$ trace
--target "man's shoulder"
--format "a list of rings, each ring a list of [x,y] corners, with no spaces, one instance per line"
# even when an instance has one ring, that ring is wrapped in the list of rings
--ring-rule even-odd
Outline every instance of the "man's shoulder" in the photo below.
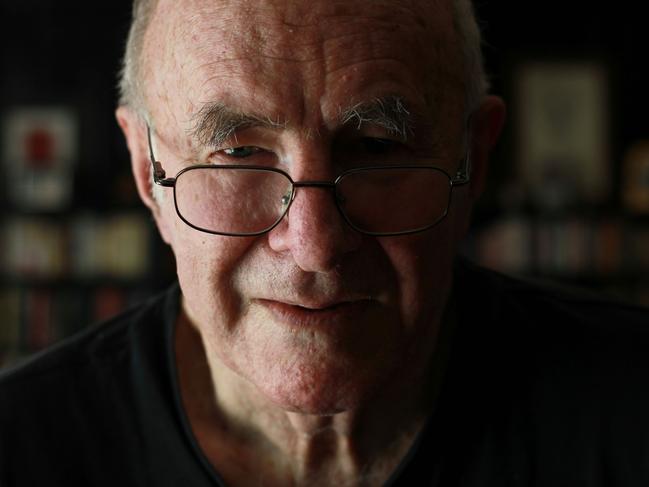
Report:
[[[507,321],[514,320],[522,324],[540,324],[551,329],[556,326],[566,330],[585,326],[592,331],[638,333],[649,336],[649,308],[644,307],[610,296],[558,282],[521,276],[514,276],[481,267],[462,259],[458,266],[459,292],[464,294],[463,300],[467,302],[473,297],[479,303],[484,316]]]
[[[21,398],[51,393],[59,395],[66,384],[79,383],[80,378],[92,382],[92,374],[99,369],[117,367],[128,361],[133,342],[139,335],[160,331],[157,325],[163,317],[162,307],[170,290],[135,306],[108,320],[95,324],[39,353],[0,372],[0,408],[8,403],[19,403]]]
[[[649,373],[649,309],[601,296],[592,292],[537,280],[514,277],[484,269],[469,264],[464,270],[464,282],[457,287],[468,293],[460,301],[461,326],[458,334],[463,344],[461,361],[479,360],[488,365],[488,374],[502,378],[502,387],[511,390],[536,390],[540,402],[553,400],[562,401],[574,396],[575,404],[584,402],[584,396],[589,398],[588,402],[602,407],[616,396],[627,407],[631,401],[649,408],[649,390],[646,386]]]
[[[145,451],[141,448],[143,421],[147,420],[150,427],[169,430],[160,426],[168,415],[165,405],[173,403],[166,397],[168,372],[167,365],[170,325],[176,318],[169,315],[178,301],[173,289],[132,308],[106,322],[93,326],[12,368],[0,373],[0,484],[17,485],[134,485],[130,482],[139,475]],[[38,468],[32,469],[35,461]]]
[[[133,308],[121,314],[104,322],[94,324],[80,332],[59,342],[44,350],[35,354],[0,372],[0,388],[13,386],[26,381],[38,381],[39,377],[52,376],[64,370],[75,368],[81,368],[98,358],[111,356],[111,351],[120,349],[126,341],[129,327],[133,322],[131,318],[137,313],[137,308]]]
[[[649,451],[649,353],[649,310],[606,298],[590,292],[536,280],[509,276],[461,261],[457,268],[455,294],[459,319],[453,332],[445,382],[439,399],[436,422],[442,432],[436,431],[445,450],[453,458],[474,462],[478,475],[490,485],[525,485],[534,481],[543,485],[583,485],[584,479],[606,477],[612,485],[638,485],[645,485],[649,474],[645,460]],[[447,468],[455,473],[452,461]]]

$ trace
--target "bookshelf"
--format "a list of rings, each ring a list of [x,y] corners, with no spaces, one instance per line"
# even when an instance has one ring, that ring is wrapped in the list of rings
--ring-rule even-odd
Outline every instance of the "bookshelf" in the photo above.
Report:
[[[0,2],[0,16],[4,21],[0,36],[4,49],[0,51],[3,72],[0,85],[0,223],[0,367],[14,363],[94,323],[98,323],[166,287],[173,278],[173,261],[169,251],[160,241],[148,211],[140,203],[132,180],[128,154],[113,114],[116,103],[116,75],[130,16],[131,1],[124,0],[94,5],[85,2],[44,0],[37,2]]]
[[[164,254],[157,239],[155,229],[147,214],[139,210],[121,210],[98,214],[86,210],[54,215],[30,215],[11,213],[0,221],[0,254],[2,258],[0,277],[0,307],[3,317],[0,333],[0,365],[5,365],[44,348],[90,324],[100,322],[141,301],[171,280],[173,273],[171,258]]]
[[[564,213],[550,216],[528,211],[502,215],[475,229],[466,243],[463,252],[474,260],[490,268],[508,273],[566,282],[570,285],[589,288],[627,302],[649,306],[649,219],[627,214]]]

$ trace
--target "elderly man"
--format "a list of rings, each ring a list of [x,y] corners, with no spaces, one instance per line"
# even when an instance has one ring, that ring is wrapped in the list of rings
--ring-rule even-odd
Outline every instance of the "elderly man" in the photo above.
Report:
[[[122,100],[116,116],[127,140],[139,193],[176,258],[179,287],[67,342],[0,379],[0,483],[4,486],[65,485],[158,486],[259,485],[321,485],[552,486],[649,485],[647,315],[639,310],[540,287],[481,270],[454,258],[467,227],[473,203],[483,189],[489,152],[498,137],[505,116],[502,100],[487,95],[476,23],[468,0],[232,0],[136,0],[121,82]]]

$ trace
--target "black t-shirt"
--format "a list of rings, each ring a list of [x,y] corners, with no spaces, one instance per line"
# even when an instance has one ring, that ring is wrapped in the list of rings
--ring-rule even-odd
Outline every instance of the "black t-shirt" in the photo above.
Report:
[[[649,486],[649,312],[641,308],[597,300],[589,296],[511,278],[461,262],[457,267],[454,294],[457,307],[457,325],[448,332],[448,358],[439,398],[424,430],[392,478],[390,485],[556,487]],[[116,318],[68,340],[19,367],[0,374],[0,487],[64,486],[208,486],[223,485],[198,448],[180,404],[173,352],[174,323],[178,314],[180,293],[177,284],[164,294]]]

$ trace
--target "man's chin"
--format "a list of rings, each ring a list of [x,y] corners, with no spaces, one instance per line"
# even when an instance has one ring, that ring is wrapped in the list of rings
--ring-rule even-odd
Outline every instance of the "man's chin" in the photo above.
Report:
[[[263,376],[254,376],[249,378],[259,392],[274,405],[288,412],[315,415],[332,415],[358,408],[372,400],[373,395],[382,382],[385,370],[358,367],[352,368],[342,360],[337,363],[330,360],[322,360],[315,363],[301,364],[294,363],[293,367],[279,368],[269,368]]]
[[[265,390],[261,391],[275,406],[287,412],[320,416],[330,416],[359,408],[365,403],[369,401],[371,395],[369,390],[357,391],[351,394],[344,388],[333,389],[316,387],[306,391],[299,386],[292,388],[288,385],[278,390]]]
[[[244,331],[227,348],[223,347],[224,341],[213,343],[215,356],[241,380],[247,384],[238,391],[258,397],[249,397],[254,401],[260,401],[287,411],[319,415],[331,415],[359,407],[371,400],[375,392],[386,387],[390,377],[394,377],[395,366],[404,361],[403,343],[397,329],[381,325],[379,318],[373,321],[365,320],[353,326],[343,321],[333,321],[329,328],[316,323],[313,328],[288,329],[282,323],[272,319],[256,319],[239,328]]]

